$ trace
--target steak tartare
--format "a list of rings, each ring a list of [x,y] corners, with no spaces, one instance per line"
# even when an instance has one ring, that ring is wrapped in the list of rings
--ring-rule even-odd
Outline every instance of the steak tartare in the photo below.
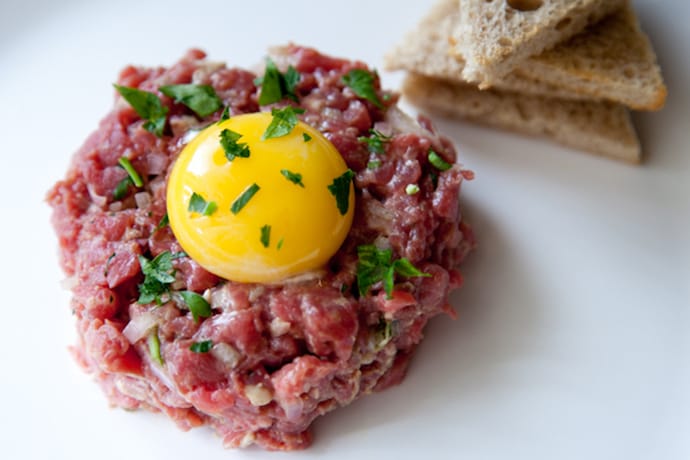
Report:
[[[52,221],[59,239],[61,264],[68,277],[79,339],[72,351],[81,365],[93,374],[112,404],[127,409],[144,409],[163,412],[185,430],[208,424],[222,437],[225,447],[243,447],[253,444],[269,449],[301,449],[311,444],[309,426],[315,418],[364,395],[399,383],[428,320],[441,313],[455,316],[448,302],[449,292],[463,283],[457,267],[475,244],[470,228],[462,221],[458,203],[460,184],[473,175],[458,165],[452,143],[435,133],[427,119],[411,120],[397,108],[397,95],[381,90],[377,74],[362,63],[326,56],[312,49],[291,45],[271,51],[276,68],[297,71],[291,97],[269,105],[260,104],[261,82],[254,73],[207,60],[203,51],[191,50],[169,68],[126,67],[119,76],[118,86],[156,94],[164,119],[156,127],[121,96],[75,156],[65,178],[55,185],[46,198],[53,209]],[[322,132],[335,146],[354,175],[355,201],[354,222],[343,244],[323,269],[271,284],[234,282],[211,274],[185,254],[166,222],[166,182],[176,158],[193,133],[222,118],[289,105],[305,110],[298,118]],[[209,85],[222,104],[210,114],[202,114],[159,90],[162,85]],[[192,292],[210,309],[202,315],[177,294]],[[368,77],[369,89],[346,79],[353,69]],[[165,287],[161,296],[147,295],[153,282]],[[412,268],[425,276],[410,276]],[[141,182],[132,182],[132,170]]]

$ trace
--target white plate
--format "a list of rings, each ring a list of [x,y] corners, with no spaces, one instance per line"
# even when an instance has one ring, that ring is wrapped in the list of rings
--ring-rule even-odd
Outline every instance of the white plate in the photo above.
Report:
[[[417,459],[690,459],[690,291],[690,114],[689,3],[679,0],[637,1],[641,21],[656,47],[671,92],[665,111],[635,117],[647,156],[643,167],[633,167],[567,150],[547,142],[500,133],[449,120],[435,119],[439,128],[454,140],[466,165],[476,171],[476,181],[466,183],[462,194],[467,217],[473,224],[481,245],[464,266],[466,285],[453,299],[460,318],[454,322],[439,317],[432,322],[404,384],[321,418],[315,425],[315,442],[311,450],[291,455],[222,450],[220,441],[204,428],[184,434],[162,416],[109,409],[98,387],[77,366],[67,351],[75,336],[67,294],[60,289],[54,236],[43,196],[52,183],[64,175],[71,155],[110,107],[116,73],[126,64],[170,64],[190,46],[204,47],[212,58],[248,67],[260,60],[268,46],[292,40],[334,54],[363,60],[380,68],[383,55],[432,4],[428,1],[377,2],[362,0],[339,2],[295,0],[288,2],[177,1],[8,1],[0,2],[0,124],[2,131],[2,281],[1,385],[3,398],[0,457],[7,459],[164,459],[309,458],[330,459],[376,458]],[[397,88],[401,75],[382,74],[386,87]]]

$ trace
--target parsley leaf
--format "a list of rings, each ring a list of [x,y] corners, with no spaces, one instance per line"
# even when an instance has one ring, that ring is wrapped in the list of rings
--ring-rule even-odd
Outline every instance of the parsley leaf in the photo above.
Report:
[[[346,74],[342,78],[343,83],[352,89],[356,95],[369,101],[379,108],[383,108],[383,104],[377,95],[374,83],[375,79],[373,74],[367,70],[361,69],[352,69]]]
[[[219,119],[218,124],[219,124],[226,120],[230,119],[230,105],[226,105]]]
[[[429,173],[433,188],[435,191],[438,185],[438,177],[439,179],[438,173],[434,172],[436,171],[431,171],[430,174]]]
[[[245,189],[234,201],[231,206],[231,212],[236,215],[238,213],[244,208],[249,201],[261,188],[255,183]]]
[[[128,176],[118,183],[115,188],[113,192],[113,198],[116,200],[121,200],[126,196],[129,189],[130,184],[132,184],[130,176]]]
[[[191,312],[195,322],[198,322],[200,317],[206,318],[211,316],[212,312],[210,305],[202,296],[192,291],[181,291],[180,294],[186,304],[189,308]]]
[[[169,287],[175,280],[172,263],[172,255],[169,251],[165,251],[156,256],[152,261],[141,255],[138,258],[142,271],[145,277],[143,283],[138,286],[139,290],[140,296],[137,302],[141,304],[146,304],[155,301],[160,305],[162,302],[162,295],[169,292]]]
[[[414,195],[418,193],[419,193],[420,189],[418,185],[416,184],[408,184],[405,189],[406,194],[409,195]]]
[[[174,99],[177,103],[182,103],[193,111],[200,117],[205,117],[215,112],[222,106],[222,102],[216,94],[212,86],[208,85],[186,84],[179,84],[175,85],[169,85],[161,86],[159,89],[163,94]]]
[[[290,65],[284,75],[285,89],[285,95],[291,99],[297,102],[298,101],[297,96],[295,91],[300,79],[300,75],[298,71],[291,65]]]
[[[208,202],[199,194],[193,192],[188,205],[188,212],[195,212],[201,214],[205,216],[209,216],[213,214],[217,209],[217,204],[213,201]]]
[[[392,294],[395,274],[407,277],[427,277],[432,275],[419,271],[407,258],[402,258],[392,261],[392,249],[379,250],[375,245],[360,245],[357,249],[358,254],[357,277],[357,282],[360,296],[365,296],[368,292],[371,286],[377,282],[382,281],[388,299],[392,298]]]
[[[205,340],[207,341],[195,342],[191,345],[189,349],[193,352],[196,353],[206,353],[210,351],[214,343],[210,340]]]
[[[281,169],[281,173],[285,178],[291,182],[304,188],[304,185],[302,181],[302,175],[299,173],[295,173],[290,171],[286,169]]]
[[[114,84],[115,88],[118,92],[132,107],[139,116],[147,122],[143,126],[146,130],[153,133],[158,137],[162,137],[165,126],[168,108],[164,106],[158,96],[153,93],[137,89]]]
[[[430,149],[428,155],[428,159],[431,164],[436,168],[441,171],[445,171],[451,168],[453,166],[447,162],[439,155],[434,151]]]
[[[118,163],[128,174],[131,181],[136,187],[141,187],[144,185],[141,177],[133,166],[128,158],[124,157],[119,157]]]
[[[350,185],[355,173],[349,169],[340,176],[334,179],[332,184],[327,186],[328,189],[335,198],[337,207],[341,215],[345,215],[347,212],[349,207]]]
[[[237,142],[243,135],[229,129],[223,129],[220,134],[220,143],[224,150],[226,158],[230,161],[232,161],[237,157],[248,158],[250,155],[250,149],[246,143],[239,143]]]
[[[295,90],[301,76],[294,67],[290,66],[284,75],[280,72],[272,60],[268,57],[264,76],[255,82],[257,85],[261,84],[261,92],[258,101],[261,106],[278,102],[286,97],[298,102],[298,99]]]
[[[260,232],[261,232],[260,237],[260,241],[262,245],[266,248],[268,248],[270,244],[270,240],[271,226],[269,225],[265,225],[261,227]]]
[[[307,132],[303,133],[303,139],[305,143],[310,141],[312,138]]]
[[[163,228],[169,224],[169,217],[167,212],[166,212],[159,222],[154,230],[154,232],[161,230]]]
[[[291,106],[287,106],[281,109],[273,108],[271,112],[273,117],[271,122],[262,135],[261,140],[281,137],[285,136],[291,132],[299,122],[297,115],[304,113],[304,109],[296,108]]]
[[[361,136],[357,138],[358,141],[367,144],[369,152],[377,154],[385,154],[385,144],[391,141],[392,136],[385,136],[380,132],[374,129],[369,129],[370,136]]]

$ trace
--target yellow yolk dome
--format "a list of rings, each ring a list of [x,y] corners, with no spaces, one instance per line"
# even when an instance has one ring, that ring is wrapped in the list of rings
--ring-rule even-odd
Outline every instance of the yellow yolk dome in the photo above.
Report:
[[[351,179],[352,175],[338,151],[319,131],[300,121],[287,134],[280,137],[263,136],[273,119],[272,113],[256,113],[233,117],[205,128],[185,147],[176,161],[169,179],[167,191],[167,211],[173,233],[187,254],[208,271],[227,279],[242,282],[274,282],[324,266],[343,242],[352,224],[354,203],[354,189]]]

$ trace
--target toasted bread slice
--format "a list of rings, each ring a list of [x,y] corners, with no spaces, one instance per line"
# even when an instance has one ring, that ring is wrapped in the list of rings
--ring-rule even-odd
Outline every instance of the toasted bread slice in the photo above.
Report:
[[[477,83],[482,88],[488,88],[514,69],[518,64],[530,56],[536,55],[581,32],[586,26],[597,22],[623,5],[624,0],[458,0],[460,12],[459,24],[452,36],[454,43],[454,55],[464,60],[463,78],[468,81]]]
[[[440,0],[435,4],[427,15],[418,24],[416,28],[408,33],[401,43],[400,43],[384,57],[386,71],[405,70],[430,77],[441,78],[461,82],[467,82],[462,77],[464,66],[464,60],[453,58],[451,44],[449,39],[459,20],[458,0]],[[573,92],[556,84],[537,80],[524,76],[511,73],[496,83],[496,88],[523,93],[572,99],[588,99],[588,95]]]
[[[627,1],[623,8],[563,44],[559,44],[553,49],[528,59],[494,85],[495,88],[515,92],[567,99],[604,99],[623,104],[636,110],[657,110],[663,106],[667,92],[652,48],[647,37],[641,30],[631,6]],[[385,65],[388,70],[406,70],[429,76],[461,81],[464,64],[462,60],[452,58],[449,38],[458,24],[460,12],[456,0],[439,0],[414,30],[407,34],[404,40],[386,56]]]
[[[403,82],[403,94],[412,103],[421,108],[524,134],[547,137],[573,148],[632,163],[640,163],[641,149],[627,109],[621,105],[608,102],[569,101],[517,94],[496,90],[479,90],[475,86],[427,77],[410,72]]]
[[[573,93],[581,94],[594,99],[606,99],[622,103],[635,110],[657,110],[663,107],[667,92],[655,54],[648,38],[641,29],[634,11],[628,0],[624,7],[566,42],[529,59],[515,69],[514,75],[553,84],[557,84]]]

